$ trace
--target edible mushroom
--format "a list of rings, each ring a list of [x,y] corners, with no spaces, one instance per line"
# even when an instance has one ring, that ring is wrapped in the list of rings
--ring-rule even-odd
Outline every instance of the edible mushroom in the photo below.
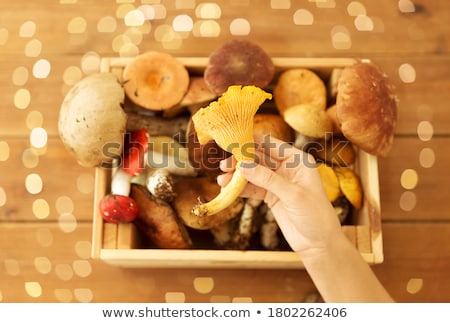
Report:
[[[266,87],[271,81],[274,75],[275,68],[271,58],[260,46],[251,41],[243,39],[233,39],[226,42],[211,53],[208,64],[205,69],[204,74],[205,81],[214,93],[221,96],[231,85],[252,85],[262,88]]]
[[[397,122],[397,99],[395,95],[393,86],[389,81],[387,77],[378,66],[368,62],[361,62],[344,68],[338,82],[338,91],[336,101],[337,111],[336,111],[341,130],[345,137],[363,150],[371,154],[378,156],[386,156],[388,153],[393,143],[395,130]]]
[[[136,225],[157,247],[167,249],[187,249],[192,247],[192,241],[184,225],[176,214],[172,206],[168,203],[151,195],[147,188],[141,185],[136,184],[132,184],[130,196],[134,199],[139,206],[140,210],[138,217],[133,221]]]
[[[323,139],[327,140],[332,131],[332,122],[326,112],[323,108],[313,104],[309,104],[305,103],[292,106],[285,111],[283,116],[285,121],[297,132],[294,146],[300,149],[305,149],[307,144],[316,139]]]
[[[189,74],[185,66],[173,56],[169,54],[156,51],[149,51],[136,57],[128,64],[124,68],[122,77],[123,79],[125,93],[130,100],[142,107],[151,110],[165,110],[174,106],[180,102],[184,96],[189,86]]]
[[[173,201],[173,206],[176,211],[179,218],[181,218],[184,224],[189,227],[200,230],[206,230],[214,228],[234,218],[240,213],[244,206],[244,202],[242,198],[235,199],[231,205],[225,208],[213,216],[199,217],[191,212],[198,202],[198,197],[201,196],[204,201],[209,201],[219,194],[221,188],[217,185],[216,181],[208,177],[199,177],[191,178],[185,177],[176,182],[174,189],[176,196]]]
[[[327,93],[325,84],[319,76],[311,70],[302,68],[293,68],[285,71],[280,75],[273,91],[275,104],[280,114],[283,115],[287,109],[293,106],[301,104],[311,104],[325,111],[326,107]]]
[[[281,116],[276,114],[262,113],[257,113],[254,118],[254,133],[262,135],[269,135],[285,142],[293,142],[295,139],[295,132],[284,120]]]
[[[212,139],[223,149],[233,154],[237,161],[237,170],[242,161],[247,160],[254,160],[255,156],[255,146],[253,136],[253,118],[262,103],[267,99],[271,99],[272,95],[255,86],[243,86],[235,85],[229,87],[225,93],[216,101],[211,102],[210,105],[197,111],[192,118],[198,137],[200,144],[205,143]],[[231,205],[247,184],[247,180],[243,177],[239,171],[235,171],[230,182],[227,184],[215,198],[207,203],[200,203],[192,210],[195,215],[200,216],[206,216],[214,214]]]
[[[112,159],[119,157],[123,148],[123,135],[126,130],[127,116],[122,107],[125,95],[122,87],[113,73],[96,73],[84,78],[74,85],[65,96],[60,109],[58,124],[59,135],[64,145],[74,156],[79,164],[84,167],[92,167],[99,166],[105,163],[111,163]]]

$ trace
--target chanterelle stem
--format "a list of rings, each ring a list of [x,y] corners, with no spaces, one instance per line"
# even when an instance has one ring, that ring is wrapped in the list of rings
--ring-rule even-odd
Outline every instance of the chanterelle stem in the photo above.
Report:
[[[253,138],[253,118],[261,104],[267,99],[271,99],[272,95],[257,87],[253,86],[230,86],[226,92],[216,101],[212,102],[208,107],[201,109],[194,114],[192,119],[201,145],[212,139],[223,149],[233,154],[238,162],[237,168],[241,162],[245,160],[254,160],[255,149]],[[198,216],[208,216],[217,213],[231,205],[240,194],[247,184],[247,180],[241,175],[239,171],[235,171],[231,180],[214,199],[206,203],[200,203],[193,208],[192,212]]]

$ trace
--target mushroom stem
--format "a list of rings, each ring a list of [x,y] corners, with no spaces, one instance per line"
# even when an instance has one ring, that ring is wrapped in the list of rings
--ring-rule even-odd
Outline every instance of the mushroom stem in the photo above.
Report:
[[[242,191],[245,187],[247,183],[246,177],[243,177],[239,171],[235,171],[230,181],[220,192],[214,199],[206,203],[199,202],[193,209],[192,212],[197,216],[209,216],[217,213],[225,209],[237,199]],[[238,162],[237,167],[239,167],[240,162]]]
[[[253,139],[253,118],[260,105],[267,99],[271,99],[271,94],[267,93],[261,89],[254,86],[239,86],[230,86],[226,92],[216,101],[212,102],[208,107],[200,109],[192,117],[200,144],[205,143],[212,139],[223,149],[231,153],[236,158],[237,162],[236,168],[239,168],[240,163],[245,160],[253,160],[255,157],[255,147]],[[207,203],[203,204],[199,204],[191,211],[198,216],[207,216],[215,214],[230,205],[240,194],[245,187],[247,181],[240,173],[235,171],[230,182],[214,199]]]

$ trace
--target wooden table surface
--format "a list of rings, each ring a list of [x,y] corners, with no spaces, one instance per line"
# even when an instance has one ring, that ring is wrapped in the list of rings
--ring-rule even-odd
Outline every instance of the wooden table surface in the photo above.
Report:
[[[342,0],[263,0],[204,1],[194,0],[103,0],[0,1],[0,302],[288,302],[317,301],[315,288],[307,274],[301,270],[175,269],[127,269],[111,266],[90,258],[93,200],[94,170],[80,167],[64,148],[58,137],[57,122],[60,104],[67,90],[79,79],[98,70],[100,56],[132,56],[150,50],[164,51],[177,56],[206,56],[229,38],[248,38],[258,43],[273,57],[346,57],[369,58],[381,67],[395,83],[399,100],[399,119],[394,146],[387,158],[379,158],[380,188],[385,262],[372,268],[395,299],[400,302],[450,302],[450,173],[448,168],[450,163],[450,1],[402,0],[358,1]]]

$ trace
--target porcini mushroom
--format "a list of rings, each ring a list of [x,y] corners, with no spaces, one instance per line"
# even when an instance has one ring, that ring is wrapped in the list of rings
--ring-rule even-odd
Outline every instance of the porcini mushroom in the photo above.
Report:
[[[251,41],[243,39],[233,39],[228,41],[211,53],[208,64],[205,69],[204,74],[205,81],[214,93],[221,96],[231,85],[253,85],[257,87],[263,88],[267,86],[274,76],[275,68],[271,58],[260,46]]]
[[[325,139],[326,140],[332,131],[332,123],[325,110],[318,106],[313,104],[301,104],[292,106],[285,110],[283,115],[284,119],[296,132],[296,139],[294,145],[295,146],[300,149],[305,149],[307,144],[316,139]]]
[[[260,105],[267,99],[271,99],[271,94],[266,92],[259,88],[254,86],[230,86],[226,92],[216,101],[212,102],[208,107],[200,109],[192,117],[200,144],[205,143],[212,139],[223,149],[233,154],[237,161],[237,170],[242,161],[247,160],[254,160],[255,156],[255,151],[253,135],[253,118]],[[212,201],[205,203],[200,203],[192,210],[195,215],[200,216],[206,216],[214,214],[229,206],[239,195],[247,183],[247,180],[243,177],[239,171],[235,171],[231,180]]]
[[[280,114],[283,116],[286,110],[293,106],[301,104],[309,104],[317,107],[318,109],[325,110],[327,97],[326,86],[320,77],[310,69],[297,68],[285,70],[280,76],[273,91],[275,104]]]
[[[392,146],[397,120],[397,99],[394,93],[393,85],[389,81],[386,75],[382,72],[380,68],[372,63],[362,62],[344,68],[338,82],[338,91],[336,101],[337,110],[336,111],[342,132],[346,138],[366,152],[378,156],[386,156]]]
[[[122,87],[113,73],[97,73],[86,77],[74,85],[65,96],[60,109],[58,124],[59,135],[64,145],[74,156],[79,164],[84,167],[90,167],[99,166],[104,163],[110,163],[112,159],[120,157],[123,147],[123,135],[126,130],[127,116],[122,107],[125,95]]]
[[[142,107],[151,110],[163,110],[171,108],[180,102],[186,93],[190,81],[188,72],[184,65],[174,57],[169,54],[155,51],[151,51],[137,56],[128,64],[125,67],[122,75],[125,93],[130,100]]]

